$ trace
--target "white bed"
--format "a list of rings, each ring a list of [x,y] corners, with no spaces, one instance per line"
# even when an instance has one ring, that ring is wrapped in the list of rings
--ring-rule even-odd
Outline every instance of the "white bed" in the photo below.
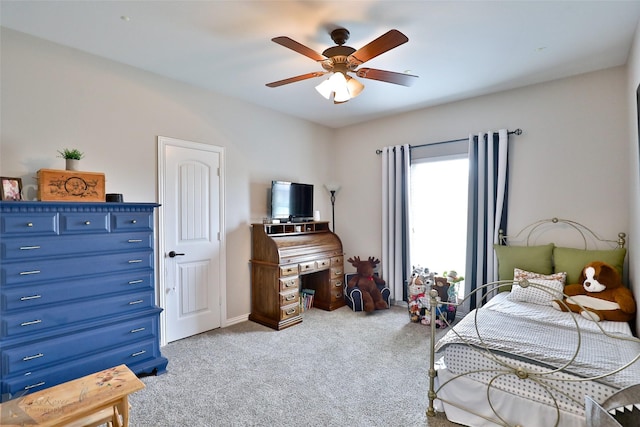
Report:
[[[561,312],[537,301],[532,302],[522,297],[522,290],[546,294],[551,298],[558,293],[543,281],[522,281],[518,292],[501,292],[480,309],[472,311],[436,343],[432,329],[430,383],[428,415],[434,415],[436,411],[444,411],[450,421],[469,426],[561,426],[565,427],[586,426],[585,409],[585,395],[601,403],[619,390],[640,383],[640,341],[632,335],[629,325],[624,322],[592,322],[577,314]],[[506,283],[514,283],[513,279],[485,285],[475,292],[479,294],[490,293]]]

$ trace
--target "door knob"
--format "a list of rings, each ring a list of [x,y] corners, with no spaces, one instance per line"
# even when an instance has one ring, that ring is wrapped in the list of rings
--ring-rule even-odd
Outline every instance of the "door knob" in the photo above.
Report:
[[[168,255],[169,255],[169,257],[173,258],[177,256],[183,256],[186,254],[182,253],[177,253],[174,251],[170,251]]]

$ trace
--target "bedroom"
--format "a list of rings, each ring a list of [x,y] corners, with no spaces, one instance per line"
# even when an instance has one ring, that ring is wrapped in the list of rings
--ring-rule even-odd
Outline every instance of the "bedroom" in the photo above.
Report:
[[[461,137],[471,132],[502,127],[520,127],[526,132],[512,142],[514,170],[509,224],[517,228],[542,217],[561,216],[579,220],[610,236],[623,229],[629,235],[629,279],[637,296],[640,292],[640,253],[634,250],[640,243],[640,194],[637,132],[635,114],[635,91],[640,81],[640,37],[637,32],[627,65],[433,107],[364,124],[334,130],[210,92],[205,92],[175,81],[3,28],[2,37],[2,176],[21,176],[26,184],[33,183],[33,171],[43,167],[61,167],[56,151],[66,145],[78,145],[86,152],[85,165],[88,170],[103,171],[108,178],[108,192],[123,192],[127,201],[156,201],[156,135],[163,135],[224,146],[227,151],[226,225],[227,241],[227,325],[245,320],[250,310],[250,277],[247,261],[250,257],[249,223],[260,221],[265,214],[265,189],[272,178],[305,180],[320,186],[331,178],[343,183],[336,204],[336,230],[342,239],[346,255],[369,255],[369,248],[381,248],[380,239],[370,231],[379,229],[379,193],[368,184],[379,181],[379,161],[374,150],[388,144],[438,141]],[[326,220],[330,211],[329,197],[321,193],[316,196],[316,204]],[[370,162],[371,168],[353,172],[350,166],[355,158]],[[372,215],[352,218],[364,205]],[[296,162],[282,157],[294,149]]]

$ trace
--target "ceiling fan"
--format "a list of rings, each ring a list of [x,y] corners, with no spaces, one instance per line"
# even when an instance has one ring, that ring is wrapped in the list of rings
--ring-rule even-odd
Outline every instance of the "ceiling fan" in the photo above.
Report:
[[[357,50],[348,46],[344,46],[350,35],[349,30],[342,28],[336,28],[330,34],[332,39],[337,45],[324,50],[321,54],[306,46],[286,36],[274,37],[272,41],[295,51],[320,63],[324,71],[313,72],[265,84],[269,87],[276,87],[332,73],[331,77],[315,87],[326,99],[330,99],[332,95],[336,104],[343,103],[360,94],[365,86],[347,73],[353,73],[358,77],[406,86],[411,86],[419,76],[370,68],[358,68],[359,66],[377,56],[407,42],[408,38],[398,30],[391,30]]]

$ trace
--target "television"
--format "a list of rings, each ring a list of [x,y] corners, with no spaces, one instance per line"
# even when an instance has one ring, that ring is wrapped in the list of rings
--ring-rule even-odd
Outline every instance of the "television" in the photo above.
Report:
[[[313,219],[313,185],[273,180],[271,188],[271,219],[284,220],[291,222],[302,222]]]

